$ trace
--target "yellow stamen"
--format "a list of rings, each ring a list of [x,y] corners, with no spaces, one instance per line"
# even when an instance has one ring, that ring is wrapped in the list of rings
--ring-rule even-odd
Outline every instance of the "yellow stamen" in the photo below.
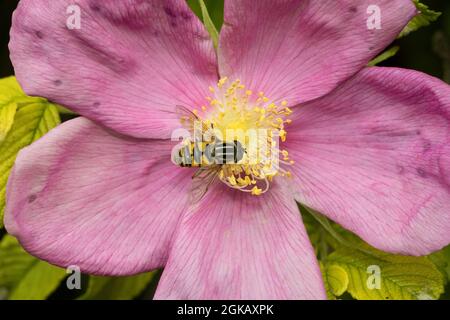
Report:
[[[204,105],[199,108],[202,112],[202,119],[204,127],[211,128],[220,133],[221,141],[228,142],[237,140],[245,151],[238,163],[228,163],[220,165],[218,178],[229,187],[257,196],[265,193],[276,176],[289,178],[291,173],[283,168],[294,164],[286,150],[278,151],[272,150],[280,145],[278,139],[285,143],[287,137],[286,125],[293,121],[286,118],[293,112],[288,107],[287,101],[283,100],[278,105],[261,91],[257,93],[256,102],[252,97],[255,92],[249,89],[238,79],[232,82],[225,76],[214,86],[208,87],[212,97],[207,97],[208,105]],[[229,130],[233,130],[235,136],[227,137]],[[194,114],[198,117],[200,111],[194,110]],[[201,150],[205,149],[207,145],[201,146]],[[244,132],[241,136],[236,132]]]
[[[262,189],[259,189],[259,188],[255,186],[252,190],[251,193],[253,195],[258,196],[262,194]]]

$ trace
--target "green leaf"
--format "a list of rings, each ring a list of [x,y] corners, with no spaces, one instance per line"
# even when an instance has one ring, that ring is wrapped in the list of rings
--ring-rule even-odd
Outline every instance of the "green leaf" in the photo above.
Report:
[[[23,93],[16,81],[14,77],[7,77],[9,78],[0,79],[0,144],[2,140],[3,141],[12,126],[17,107],[17,104],[14,99],[19,96],[23,96]]]
[[[57,108],[59,113],[65,115],[76,115],[76,113],[66,108],[59,105],[56,105]]]
[[[2,142],[11,128],[13,123],[15,114],[16,112],[17,106],[15,103],[11,103],[2,105],[0,101],[0,143]]]
[[[9,297],[10,300],[41,300],[45,299],[58,287],[60,283],[67,275],[65,270],[51,265],[43,261],[38,261],[32,266],[14,289]]]
[[[217,49],[218,45],[219,33],[210,17],[208,10],[204,2],[204,0],[199,0],[199,2],[202,14],[203,20],[205,27],[209,33],[213,42],[215,48]]]
[[[0,288],[5,288],[9,293],[19,281],[22,276],[27,270],[29,265],[31,265],[35,262],[35,258],[30,255],[26,254],[25,252],[18,243],[18,242],[13,236],[5,235],[0,243]]]
[[[375,66],[396,55],[400,48],[399,46],[396,46],[392,47],[387,50],[371,61],[369,62],[368,66]]]
[[[323,255],[319,254],[325,285],[328,291],[328,297],[342,296],[344,287],[356,299],[438,299],[444,290],[446,272],[450,272],[450,246],[441,251],[440,256],[419,257],[401,256],[383,252],[372,247],[350,232],[330,221],[324,216],[310,208],[300,205],[308,229],[315,228],[307,231],[314,234],[321,233],[321,229],[326,231],[329,236],[322,236],[334,251]],[[381,278],[380,289],[369,289],[368,280],[373,280],[370,268],[374,266],[380,268]],[[345,276],[342,271],[346,273],[348,280],[347,286]],[[317,222],[312,224],[309,216]],[[320,243],[312,244],[319,247],[320,254]]]
[[[319,261],[319,265],[324,281],[324,285],[328,301],[329,300],[336,300],[336,296],[334,294],[331,290],[329,282],[326,277],[326,271],[325,267],[323,263]]]
[[[325,267],[325,282],[328,283],[330,291],[332,292],[334,296],[340,296],[347,291],[349,283],[349,278],[346,270],[342,268],[336,264]]]
[[[45,299],[58,287],[60,283],[66,276],[66,271],[39,260],[26,253],[15,238],[6,234],[0,243],[0,289],[10,300],[40,300]]]
[[[323,228],[323,230],[327,231],[330,237],[327,242],[334,247],[345,246],[354,248],[355,244],[351,242],[341,235],[330,222],[327,218],[316,211],[304,205],[299,208],[304,208],[307,213],[313,218],[314,218],[319,225]],[[363,250],[365,249],[360,248]]]
[[[427,6],[423,4],[418,0],[413,0],[413,1],[417,8],[419,12],[419,14],[413,18],[403,30],[398,37],[399,38],[409,35],[410,33],[419,29],[430,25],[430,23],[436,21],[440,17],[441,13],[432,10]]]
[[[429,257],[438,268],[444,276],[446,284],[450,279],[450,246],[448,246],[443,249],[430,255]]]
[[[396,300],[427,299],[438,299],[440,295],[444,292],[444,280],[443,276],[436,266],[426,257],[414,257],[395,255],[383,252],[373,248],[365,244],[361,244],[365,247],[365,251],[356,250],[346,247],[342,247],[328,256],[326,264],[327,269],[338,267],[345,271],[349,277],[348,292],[355,298],[361,300],[389,299]],[[379,268],[380,272],[379,276],[380,284],[379,288],[370,287],[369,283],[376,275],[372,274],[370,268],[372,267]]]
[[[134,276],[122,277],[107,277],[91,276],[89,279],[88,290],[78,299],[85,300],[127,300],[136,298],[148,285],[154,276],[155,272],[147,273]]]
[[[13,99],[17,104],[17,109],[12,126],[5,138],[0,144],[0,228],[3,228],[3,218],[5,202],[5,196],[6,186],[10,170],[13,166],[18,152],[23,148],[29,145],[41,137],[60,123],[60,119],[57,107],[44,99],[40,98],[27,97],[22,92],[22,96],[17,96]]]
[[[210,17],[216,28],[219,32],[223,24],[224,14],[224,0],[204,0],[207,9]],[[187,0],[188,4],[194,13],[202,20],[203,20],[202,10],[200,4],[199,0]]]

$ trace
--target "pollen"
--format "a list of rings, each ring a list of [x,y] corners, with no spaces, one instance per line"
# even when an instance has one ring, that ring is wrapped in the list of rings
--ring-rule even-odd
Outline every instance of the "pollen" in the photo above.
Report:
[[[255,91],[247,87],[238,79],[231,81],[225,76],[215,85],[208,88],[211,95],[206,98],[209,106],[200,106],[200,111],[194,110],[195,115],[214,128],[216,140],[226,143],[238,141],[245,151],[239,162],[222,164],[217,171],[218,178],[230,188],[249,193],[254,196],[260,196],[269,190],[271,184],[276,177],[287,178],[293,176],[289,170],[294,163],[290,158],[287,150],[280,150],[280,145],[288,140],[287,125],[291,124],[292,120],[288,118],[294,111],[289,108],[289,104],[286,100],[278,101],[272,100],[262,91]]]
[[[262,194],[262,190],[255,186],[255,188],[254,186],[251,192],[252,195],[258,196]]]

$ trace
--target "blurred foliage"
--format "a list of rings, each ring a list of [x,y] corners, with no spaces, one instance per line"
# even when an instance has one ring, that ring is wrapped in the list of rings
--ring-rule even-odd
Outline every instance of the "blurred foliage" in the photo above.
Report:
[[[27,97],[20,88],[14,78],[0,79],[0,299],[135,299],[152,297],[160,275],[159,271],[128,277],[104,277],[81,275],[81,290],[69,290],[66,284],[72,276],[64,270],[50,265],[26,253],[14,237],[7,235],[2,226],[5,187],[9,171],[19,150],[33,142],[61,122],[74,116],[69,111],[42,98]],[[364,243],[361,239],[308,208],[300,207],[301,213],[321,266],[329,299],[449,299],[450,290],[443,292],[450,276],[450,246],[427,257],[406,257],[382,252]],[[392,47],[374,60],[372,64],[410,68],[422,71],[450,82],[450,0],[423,0],[420,6],[423,14],[412,22],[404,34],[415,31],[409,35],[396,40]],[[8,58],[8,36],[12,12],[17,4],[17,0],[0,1],[0,78],[12,75],[13,69]],[[223,0],[187,0],[194,12],[203,20],[214,39],[223,24]],[[369,266],[378,266],[384,271],[380,281],[380,290],[370,290],[367,285],[371,275],[367,271]],[[427,25],[439,16],[433,12],[426,10],[426,6],[443,13],[437,21],[426,27],[416,31],[417,27]]]
[[[400,34],[397,38],[401,38],[408,35],[413,32],[423,27],[428,26],[433,22],[437,20],[441,15],[441,13],[430,9],[428,6],[422,3],[417,0],[413,0],[420,14],[414,17],[408,24]]]
[[[0,79],[0,115],[7,113],[5,117],[0,116],[0,121],[4,120],[0,125],[1,132],[0,139],[0,228],[3,228],[3,214],[5,203],[5,191],[9,173],[14,164],[17,155],[20,150],[29,145],[57,126],[61,122],[57,106],[42,98],[26,96],[13,76],[8,78]]]
[[[423,28],[395,42],[401,48],[398,54],[393,58],[388,60],[385,64],[387,66],[408,68],[418,70],[443,79],[450,84],[450,78],[443,76],[448,73],[449,53],[447,49],[450,42],[450,1],[446,0],[425,0],[421,1],[435,11],[442,12],[441,17],[436,22],[432,23],[429,27]],[[437,39],[436,34],[441,34]]]
[[[300,205],[300,207],[306,226],[322,265],[322,271],[329,287],[329,293],[335,297],[341,297],[346,291],[354,298],[360,300],[401,300],[424,299],[438,299],[444,292],[444,287],[448,280],[447,268],[450,261],[445,254],[448,248],[438,253],[443,256],[417,257],[396,255],[380,251],[372,247],[350,232],[333,223],[313,210]],[[379,270],[379,284],[376,285],[376,270]]]

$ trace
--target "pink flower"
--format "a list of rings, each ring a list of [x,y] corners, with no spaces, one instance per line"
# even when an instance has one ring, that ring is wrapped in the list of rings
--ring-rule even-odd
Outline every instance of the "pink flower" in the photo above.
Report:
[[[30,253],[59,266],[78,265],[85,272],[94,274],[127,275],[165,267],[155,298],[214,299],[326,299],[319,267],[294,200],[316,209],[380,249],[400,254],[425,255],[450,243],[450,88],[444,82],[415,71],[390,68],[366,68],[367,63],[392,41],[417,11],[410,0],[376,0],[382,11],[382,30],[367,30],[367,8],[374,0],[225,0],[225,22],[219,39],[218,58],[206,30],[182,0],[77,0],[81,14],[81,29],[66,28],[66,11],[72,0],[22,0],[14,16],[10,49],[17,77],[27,94],[42,96],[68,107],[83,116],[58,127],[19,154],[7,187],[6,227]],[[178,167],[170,161],[172,132],[181,125],[175,110],[177,105],[199,110],[199,116],[221,126],[233,126],[237,112],[245,110],[244,127],[272,125],[252,118],[256,104],[279,124],[274,130],[288,139],[281,144],[287,158],[295,161],[270,179],[269,190],[258,197],[235,189],[245,183],[232,169],[223,167],[221,181],[214,184],[198,204],[188,201],[195,169]],[[231,96],[237,99],[235,110],[223,94],[237,79]],[[227,120],[222,120],[214,111],[221,103]],[[264,180],[264,172],[256,168],[255,177]],[[281,121],[270,116],[282,112]]]

